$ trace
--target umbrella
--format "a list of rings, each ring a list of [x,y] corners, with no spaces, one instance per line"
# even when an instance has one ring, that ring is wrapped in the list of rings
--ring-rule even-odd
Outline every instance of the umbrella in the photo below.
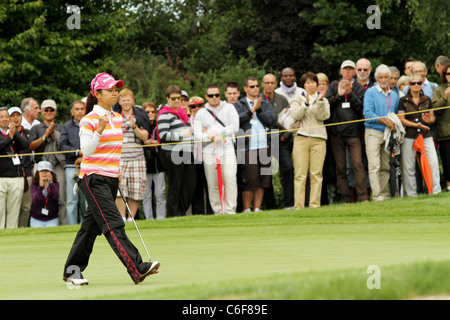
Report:
[[[423,136],[422,134],[419,134],[415,141],[414,140],[413,148],[416,152],[420,153],[420,157],[419,166],[421,170],[423,179],[424,179],[429,193],[432,193],[432,174],[428,158],[425,152],[425,148]]]
[[[220,158],[217,152],[217,148],[216,143],[214,140],[215,155],[216,165],[219,194],[221,205],[221,209],[223,216],[225,213],[225,196],[223,180],[222,175]]]
[[[399,158],[396,154],[397,152],[398,144],[392,131],[389,140],[389,144],[390,158],[389,162],[390,166],[390,188],[391,196],[394,197],[397,188],[400,197],[403,194],[402,189],[402,179],[400,167]]]
[[[401,194],[401,174],[399,178],[398,174],[400,170],[399,171],[399,166],[398,157],[396,156],[397,144],[396,140],[395,140],[393,131],[391,131],[389,141],[390,161],[389,159],[390,169],[390,192],[392,197],[395,197],[395,194],[397,187],[399,191],[399,194]]]

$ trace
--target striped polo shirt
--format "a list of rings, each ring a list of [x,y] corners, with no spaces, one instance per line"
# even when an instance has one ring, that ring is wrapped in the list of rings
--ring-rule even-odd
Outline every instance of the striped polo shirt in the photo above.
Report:
[[[122,124],[122,129],[124,138],[123,141],[123,147],[121,160],[122,162],[131,161],[137,160],[144,157],[144,152],[140,142],[142,142],[135,134],[130,122],[126,117],[122,116],[123,117]],[[136,117],[133,115],[134,119]]]
[[[157,120],[159,136],[163,144],[160,149],[170,151],[183,151],[192,152],[193,136],[185,137],[185,130],[192,130],[190,123],[185,124],[180,120],[178,116],[170,113],[164,113],[159,115]]]
[[[109,177],[117,178],[119,175],[119,167],[121,156],[123,139],[122,122],[122,117],[120,114],[113,111],[110,112],[95,104],[93,111],[83,117],[80,123],[80,135],[99,135],[95,131],[97,130],[99,123],[99,117],[105,114],[109,116],[109,120],[100,138],[97,146],[94,152],[88,156],[83,155],[83,157],[80,169],[80,178],[82,178],[86,175],[97,174]]]

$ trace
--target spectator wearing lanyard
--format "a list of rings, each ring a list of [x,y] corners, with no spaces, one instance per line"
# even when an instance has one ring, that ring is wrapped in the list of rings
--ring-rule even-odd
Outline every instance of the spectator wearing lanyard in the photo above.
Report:
[[[66,186],[65,190],[61,190],[61,192],[65,192],[67,201],[66,208],[68,224],[71,225],[77,224],[81,221],[87,206],[84,197],[80,190],[74,193],[73,189],[76,182],[77,170],[82,160],[82,153],[80,149],[79,127],[79,123],[86,112],[85,104],[79,100],[75,100],[71,105],[71,109],[72,119],[62,125],[59,143],[59,151],[74,151],[65,153],[66,164],[65,167],[65,178]],[[78,221],[78,204],[80,205],[81,219]]]
[[[234,147],[234,136],[239,128],[239,117],[234,106],[224,101],[220,100],[221,94],[218,86],[214,84],[207,86],[205,98],[208,102],[205,107],[198,111],[195,117],[194,128],[195,140],[209,141],[202,144],[204,170],[207,182],[209,198],[212,208],[215,214],[220,214],[222,210],[221,206],[216,165],[216,155],[220,160],[223,181],[225,198],[225,206],[224,210],[225,214],[235,214],[237,205],[237,182],[236,178],[237,170],[237,162]]]
[[[19,219],[20,207],[24,189],[24,180],[21,162],[17,154],[23,149],[27,147],[27,143],[26,139],[22,138],[16,130],[14,125],[10,125],[10,120],[7,108],[3,107],[0,111],[0,153],[3,157],[0,158],[0,200],[2,204],[0,206],[0,229],[7,228],[17,228]]]
[[[234,104],[239,117],[240,129],[237,135],[242,137],[237,140],[238,163],[241,167],[240,171],[242,182],[242,194],[243,208],[244,212],[251,212],[250,208],[253,202],[253,210],[257,212],[261,211],[261,206],[264,195],[264,189],[270,187],[272,177],[271,158],[271,135],[266,133],[275,122],[275,117],[271,104],[260,97],[258,99],[259,91],[258,79],[252,77],[247,77],[244,82],[244,90],[247,95]]]
[[[364,105],[363,114],[366,119],[365,124],[365,139],[368,162],[369,177],[372,191],[372,199],[375,201],[384,201],[390,197],[389,184],[390,169],[389,160],[389,153],[385,149],[384,132],[387,125],[395,132],[395,124],[387,117],[389,113],[398,113],[399,99],[397,93],[389,89],[389,81],[391,76],[391,72],[388,66],[382,64],[376,68],[375,75],[377,85],[367,90],[364,97]]]
[[[37,166],[37,170],[34,176],[30,187],[32,196],[31,216],[30,221],[30,227],[34,228],[39,227],[53,227],[59,225],[58,213],[59,207],[58,201],[59,197],[59,185],[56,174],[53,173],[51,163],[47,161],[40,161]]]
[[[273,154],[276,157],[279,164],[280,174],[280,180],[283,191],[283,208],[288,209],[292,208],[294,205],[294,169],[292,159],[292,153],[293,143],[292,132],[286,132],[285,128],[278,124],[278,120],[279,114],[289,106],[289,102],[287,98],[281,94],[276,92],[277,83],[275,75],[271,74],[266,74],[262,79],[263,92],[260,96],[265,100],[271,104],[274,114],[276,122],[272,125],[271,129],[273,129],[285,131],[279,135],[279,150]],[[273,184],[271,182],[271,186],[265,190],[264,197],[264,201],[266,208],[275,209],[277,208],[274,194]]]
[[[352,78],[355,73],[356,66],[354,62],[350,60],[346,60],[341,65],[340,73],[343,79],[332,81],[326,93],[325,97],[329,102],[331,115],[328,124],[345,123],[343,124],[329,126],[327,131],[334,157],[336,166],[337,183],[342,197],[342,202],[347,203],[352,201],[349,185],[347,171],[348,166],[346,153],[348,149],[352,163],[355,176],[355,183],[357,198],[358,201],[368,201],[369,197],[367,191],[366,177],[362,157],[362,144],[361,139],[363,127],[360,122],[355,122],[362,119],[364,87]]]
[[[365,91],[375,85],[371,77],[372,67],[371,68],[371,63],[368,59],[364,58],[360,58],[356,63],[356,76],[354,77],[357,82],[363,86]]]
[[[20,211],[19,222],[18,227],[28,227],[29,225],[31,208],[32,200],[30,188],[27,186],[31,185],[33,173],[33,168],[34,164],[31,155],[21,156],[19,157],[21,161],[23,168],[25,179],[27,179],[22,199]],[[24,128],[22,124],[22,112],[20,108],[16,107],[11,107],[8,111],[10,117],[11,125],[15,126],[16,130],[20,135],[27,143],[27,147],[20,150],[20,154],[30,154],[30,151],[28,145],[28,138],[30,134],[30,131]]]

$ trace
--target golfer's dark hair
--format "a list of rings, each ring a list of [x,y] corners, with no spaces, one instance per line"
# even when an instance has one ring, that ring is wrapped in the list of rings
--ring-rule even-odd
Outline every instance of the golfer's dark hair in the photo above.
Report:
[[[86,101],[86,114],[90,113],[93,109],[94,105],[98,103],[97,98],[90,93],[89,94]],[[99,89],[98,91],[100,91]]]

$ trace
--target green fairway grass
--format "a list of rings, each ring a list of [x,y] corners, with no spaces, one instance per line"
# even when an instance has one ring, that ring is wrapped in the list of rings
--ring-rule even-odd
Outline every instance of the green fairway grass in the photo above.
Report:
[[[83,274],[90,284],[80,288],[69,288],[62,280],[64,263],[79,226],[67,226],[39,229],[0,230],[0,299],[250,299],[406,299],[432,295],[450,295],[450,192],[432,196],[420,196],[416,198],[399,198],[380,203],[365,203],[325,206],[316,209],[267,211],[266,212],[223,216],[192,216],[153,221],[137,221],[138,225],[153,260],[161,262],[160,273],[149,277],[139,285],[135,286],[103,236],[98,237],[89,265]],[[147,257],[133,224],[126,223],[127,234],[140,251],[143,258]],[[375,265],[379,268],[380,289],[369,289],[366,282],[373,275],[367,267]]]

